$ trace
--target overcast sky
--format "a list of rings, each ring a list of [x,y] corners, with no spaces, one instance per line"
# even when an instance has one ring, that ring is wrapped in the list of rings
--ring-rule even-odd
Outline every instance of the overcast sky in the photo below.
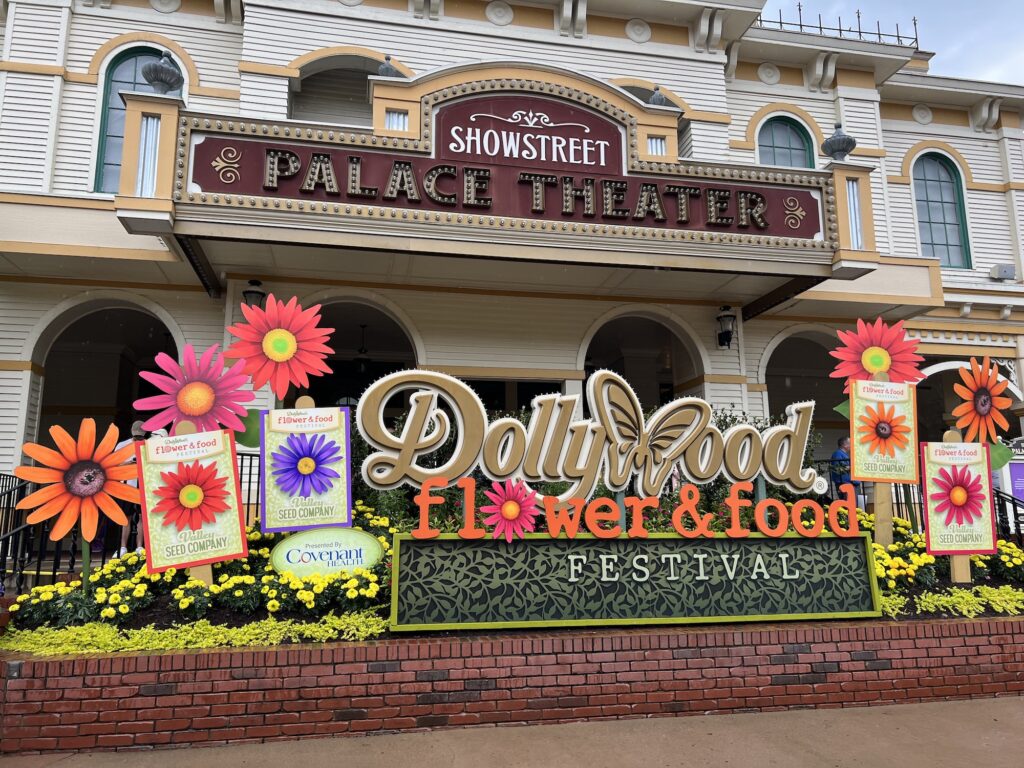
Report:
[[[1024,36],[1021,32],[1021,22],[1024,17],[1024,0],[803,0],[804,20],[817,23],[817,14],[821,14],[825,25],[835,27],[837,15],[842,17],[843,27],[856,26],[856,10],[862,11],[862,29],[875,29],[875,21],[881,21],[882,32],[894,32],[898,22],[901,33],[912,28],[912,19],[917,16],[921,49],[936,53],[931,62],[931,73],[950,76],[1019,84],[1024,84]],[[769,0],[765,8],[765,16],[777,19],[780,8],[786,21],[797,20],[797,0]]]

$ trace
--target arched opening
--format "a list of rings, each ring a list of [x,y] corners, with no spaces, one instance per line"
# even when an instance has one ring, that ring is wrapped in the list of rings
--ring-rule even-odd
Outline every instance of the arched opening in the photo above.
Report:
[[[691,157],[693,153],[693,142],[691,130],[691,122],[684,114],[679,119],[675,140],[676,144],[675,149],[679,157]],[[621,88],[647,104],[677,106],[673,101],[666,97],[660,89],[656,93],[655,89],[639,85],[625,85]]]
[[[379,73],[381,61],[357,55],[340,55],[320,59],[303,67],[300,76],[290,81],[289,114],[290,119],[358,126],[372,126],[373,117],[368,78]]]
[[[811,400],[815,402],[814,426],[817,443],[814,456],[815,460],[827,460],[836,448],[839,438],[849,435],[849,422],[832,409],[848,399],[844,392],[843,380],[829,378],[836,361],[827,352],[836,346],[835,337],[824,332],[806,331],[785,338],[772,350],[765,369],[769,414],[776,418],[784,417],[786,406],[793,403]]]
[[[588,346],[584,369],[588,376],[596,370],[608,369],[620,374],[632,386],[645,410],[657,408],[683,394],[688,382],[692,382],[703,372],[699,359],[676,333],[659,321],[644,317],[626,316],[613,319],[605,324],[595,333]]]
[[[416,367],[415,348],[404,328],[386,312],[368,304],[350,301],[325,303],[321,311],[322,317],[321,325],[335,329],[331,343],[334,353],[327,362],[334,373],[319,377],[311,377],[308,393],[319,406],[344,405],[355,407],[359,398],[370,383],[395,371]],[[286,399],[286,404],[291,405],[300,393],[293,390]]]
[[[94,417],[100,427],[108,423],[115,423],[126,437],[131,424],[138,416],[131,406],[136,399],[158,393],[155,387],[139,377],[141,370],[157,370],[154,357],[162,351],[177,359],[178,351],[172,334],[159,319],[140,309],[118,307],[94,310],[73,321],[57,334],[45,354],[44,363],[45,379],[40,407],[38,434],[44,436],[51,425],[59,424],[75,434],[82,418]]]

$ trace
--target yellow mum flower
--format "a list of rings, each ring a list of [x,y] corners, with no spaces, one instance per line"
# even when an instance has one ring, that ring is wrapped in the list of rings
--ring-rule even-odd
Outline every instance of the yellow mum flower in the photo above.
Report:
[[[129,608],[126,604],[122,604],[118,607],[118,611],[122,614],[126,614],[129,612]]]
[[[280,609],[280,605],[278,601],[271,599],[266,605],[268,612],[273,613]]]

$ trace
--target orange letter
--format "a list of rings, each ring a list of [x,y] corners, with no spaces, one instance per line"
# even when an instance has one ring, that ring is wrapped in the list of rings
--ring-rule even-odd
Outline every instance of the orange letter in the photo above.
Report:
[[[799,534],[809,538],[813,538],[817,537],[822,533],[824,526],[824,511],[820,504],[811,499],[802,499],[795,502],[791,510],[792,522],[793,527]],[[802,513],[805,508],[810,509],[814,517],[812,528],[805,528],[802,521]]]
[[[660,506],[658,497],[647,497],[642,499],[635,497],[626,497],[625,504],[632,514],[632,523],[627,533],[630,538],[648,538],[648,533],[644,525],[643,511],[646,509],[656,509]]]
[[[618,537],[621,533],[622,529],[618,522],[621,518],[622,513],[616,502],[612,499],[607,497],[600,497],[590,502],[585,511],[585,520],[587,528],[596,537],[602,539],[609,539]],[[614,522],[617,523],[609,528],[604,528],[599,524],[603,522]]]
[[[584,505],[584,499],[576,498],[571,498],[566,502],[560,502],[552,496],[544,496],[544,503],[548,530],[552,538],[559,537],[564,527],[567,537],[571,539],[576,537],[582,517],[581,513]],[[574,509],[573,513],[569,513],[566,504],[571,504]]]
[[[476,482],[471,476],[459,480],[456,484],[463,492],[464,516],[464,525],[458,532],[459,537],[463,539],[482,539],[486,534],[485,530],[476,526],[476,513],[475,504]]]
[[[441,532],[437,529],[431,528],[429,524],[429,510],[431,505],[442,504],[446,500],[441,496],[428,495],[431,490],[445,487],[448,483],[447,478],[427,478],[422,484],[420,492],[413,499],[418,506],[419,512],[419,526],[411,532],[412,537],[418,539],[427,539],[437,537]]]
[[[785,505],[780,501],[776,499],[764,499],[755,506],[755,521],[760,532],[770,537],[780,537],[785,534],[789,526],[789,517]],[[774,528],[770,527],[767,518],[767,512],[770,508],[774,508],[778,514],[778,525]]]
[[[750,531],[741,525],[740,520],[741,509],[752,505],[752,501],[748,499],[741,499],[739,493],[749,493],[753,491],[753,483],[749,481],[742,481],[732,484],[729,495],[724,502],[731,512],[731,525],[726,531],[726,535],[731,538],[743,538],[749,536]]]
[[[859,524],[856,513],[856,496],[853,484],[848,483],[842,485],[839,490],[846,495],[846,499],[838,499],[829,505],[828,512],[829,527],[836,536],[845,537],[856,537],[859,533]],[[848,527],[843,528],[840,523],[839,516],[840,511],[846,511]]]
[[[702,536],[709,538],[715,537],[715,532],[710,529],[710,524],[713,518],[711,513],[700,515],[698,511],[698,505],[700,497],[698,488],[690,482],[680,488],[679,495],[681,503],[674,509],[672,517],[672,524],[677,533],[684,538],[693,539]],[[689,515],[695,524],[695,529],[691,531],[685,528],[682,523],[682,518],[684,513]]]

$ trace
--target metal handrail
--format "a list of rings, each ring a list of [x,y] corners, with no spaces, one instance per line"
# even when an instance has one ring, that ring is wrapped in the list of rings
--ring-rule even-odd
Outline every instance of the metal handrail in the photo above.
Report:
[[[784,21],[780,7],[778,19],[769,18],[759,15],[754,23],[755,26],[766,29],[776,29],[782,31],[792,31],[828,37],[836,37],[846,39],[854,39],[903,46],[919,47],[918,19],[914,17],[912,21],[913,27],[913,36],[900,30],[899,24],[896,24],[895,33],[881,31],[880,21],[876,21],[876,30],[864,29],[860,10],[856,12],[856,29],[851,25],[844,28],[841,16],[837,18],[837,26],[829,26],[824,24],[822,16],[818,13],[817,24],[804,20],[802,3],[797,4],[798,17],[796,21]]]

